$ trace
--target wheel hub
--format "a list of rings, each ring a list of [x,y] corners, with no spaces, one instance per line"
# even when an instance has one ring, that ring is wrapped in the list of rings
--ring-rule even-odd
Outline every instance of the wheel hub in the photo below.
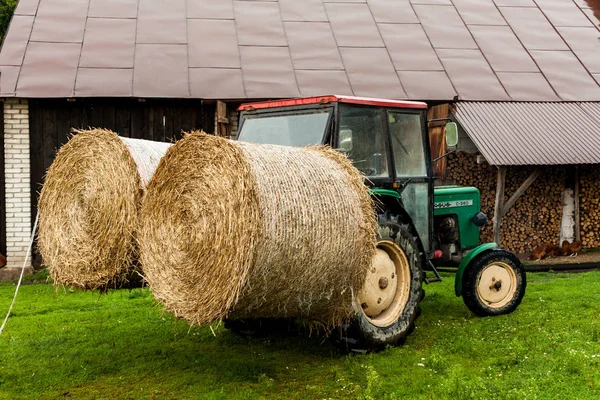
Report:
[[[513,270],[508,264],[501,262],[496,262],[485,267],[481,272],[477,289],[480,299],[490,307],[495,308],[500,308],[507,304],[512,298],[516,292],[517,288],[517,280],[516,275]]]
[[[383,249],[378,249],[372,261],[371,266],[367,276],[366,282],[360,295],[361,305],[365,314],[370,317],[375,317],[391,305],[394,298],[397,287],[397,280],[395,276],[395,267],[394,263],[388,254]]]
[[[380,326],[387,326],[397,320],[407,304],[410,291],[410,266],[405,254],[396,243],[389,241],[380,241],[363,286],[358,296],[359,303],[365,316],[374,324]]]

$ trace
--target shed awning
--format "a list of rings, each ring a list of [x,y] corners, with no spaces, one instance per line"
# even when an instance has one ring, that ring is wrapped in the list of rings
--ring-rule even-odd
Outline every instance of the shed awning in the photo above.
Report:
[[[528,102],[457,102],[454,107],[453,114],[485,158],[491,165],[554,165],[577,164],[600,164],[600,102],[570,102],[550,103]]]

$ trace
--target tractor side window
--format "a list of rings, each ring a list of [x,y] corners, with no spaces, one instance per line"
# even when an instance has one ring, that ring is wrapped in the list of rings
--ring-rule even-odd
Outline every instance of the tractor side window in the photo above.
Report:
[[[338,149],[346,154],[351,160],[356,168],[368,177],[375,178],[380,178],[389,177],[388,162],[387,156],[385,134],[382,116],[380,108],[369,108],[353,106],[343,104],[340,108],[340,117],[339,140]]]
[[[427,169],[426,164],[422,130],[421,114],[412,114],[390,111],[388,115],[389,129],[391,137],[391,144],[393,151],[397,177],[423,177],[427,175]]]

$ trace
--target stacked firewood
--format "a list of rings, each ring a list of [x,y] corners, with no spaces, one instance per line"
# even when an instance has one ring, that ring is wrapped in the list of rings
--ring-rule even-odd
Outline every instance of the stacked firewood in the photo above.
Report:
[[[562,215],[562,199],[564,187],[564,170],[559,167],[545,167],[541,175],[508,212],[502,219],[501,230],[501,246],[516,253],[524,253],[529,252],[541,243],[552,243],[558,245]],[[481,192],[481,210],[488,215],[488,222],[481,232],[481,242],[488,242],[493,240],[492,221],[494,214],[496,191],[497,168],[486,163],[478,164],[476,155],[461,152],[449,156],[448,165],[448,178],[454,180],[455,184],[463,186],[476,186]],[[505,203],[533,171],[533,167],[508,167],[505,186]]]
[[[580,210],[581,232],[581,240],[583,248],[600,247],[600,181],[598,177],[600,173],[600,166],[596,165],[587,165],[580,168]]]

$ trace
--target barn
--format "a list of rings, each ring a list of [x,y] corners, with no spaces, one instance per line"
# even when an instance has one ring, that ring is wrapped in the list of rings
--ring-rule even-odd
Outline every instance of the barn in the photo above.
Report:
[[[0,97],[3,103],[0,139],[4,152],[0,152],[0,253],[6,254],[9,267],[21,267],[26,254],[40,185],[58,147],[66,141],[72,128],[105,127],[125,136],[163,141],[174,140],[193,128],[235,137],[238,105],[244,101],[330,94],[427,101],[431,118],[454,118],[460,125],[463,139],[458,152],[435,165],[440,183],[474,184],[484,192],[484,210],[497,216],[497,224],[486,228],[484,236],[501,235],[504,247],[525,252],[538,241],[557,240],[561,234],[565,194],[569,189],[573,200],[572,226],[589,246],[596,246],[598,191],[594,180],[600,164],[600,45],[598,23],[589,2],[582,0],[369,0],[282,0],[274,1],[216,0],[20,0],[0,52]],[[433,156],[444,154],[443,126],[430,124]]]

